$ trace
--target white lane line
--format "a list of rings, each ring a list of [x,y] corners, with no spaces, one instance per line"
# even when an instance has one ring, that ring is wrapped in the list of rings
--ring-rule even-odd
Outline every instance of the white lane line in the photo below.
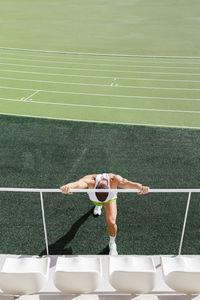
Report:
[[[48,117],[42,116],[28,115],[22,114],[4,113],[0,112],[0,115],[4,115],[22,117],[34,118],[45,119],[55,120],[68,121],[77,122],[92,123],[111,124],[125,125],[134,126],[144,126],[155,127],[168,128],[172,128],[177,129],[175,128],[182,129],[195,129],[199,130],[200,128],[200,127],[194,126],[182,126],[176,125],[178,126],[172,125],[153,124],[145,123],[133,123],[119,122],[101,121],[92,120],[76,119],[64,118]]]
[[[104,84],[82,83],[71,82],[57,81],[40,80],[20,78],[3,77],[0,77],[0,79],[11,80],[22,81],[35,82],[44,83],[59,84],[70,85],[87,86],[105,87],[110,87],[109,83],[108,85]],[[120,86],[123,87],[125,86]],[[130,87],[132,87],[131,85]]]
[[[51,93],[66,94],[73,95],[77,95],[96,96],[104,97],[123,98],[128,98],[132,99],[136,98],[143,99],[154,99],[158,100],[159,99],[168,100],[193,101],[200,101],[200,99],[190,98],[182,98],[164,97],[160,97],[142,96],[136,96],[130,95],[132,96],[124,95],[105,94],[89,93],[72,92],[60,91],[50,90],[46,90],[40,89],[40,92]],[[35,91],[35,89],[24,88],[20,88],[4,86],[0,86],[0,89],[22,90],[31,91]]]
[[[64,62],[48,60],[41,60],[35,59],[29,60],[31,59],[17,58],[8,58],[8,60],[12,60],[37,62],[54,63],[60,64],[77,65],[96,66],[101,66],[116,67],[135,68],[148,68],[167,69],[200,69],[200,67],[188,67],[177,66],[179,67],[173,66],[159,66],[137,65],[128,65],[110,64],[103,64],[101,63],[97,64],[91,63],[73,62]],[[0,57],[0,58],[1,60],[6,58]]]
[[[25,98],[23,98],[23,101],[25,101],[29,100],[29,98],[32,102],[32,99],[30,99],[32,97],[38,93],[39,93],[40,90],[37,90],[29,96]]]
[[[129,70],[131,71],[123,70],[116,70],[98,69],[94,69],[78,68],[60,67],[49,66],[31,65],[18,64],[4,63],[0,63],[0,65],[20,66],[24,67],[35,68],[39,68],[44,69],[42,68],[53,69],[71,70],[84,71],[106,72],[115,73],[128,73],[147,74],[158,74],[162,75],[166,74],[173,75],[189,75],[200,76],[200,73],[180,73],[162,72],[157,72],[135,71]]]
[[[67,85],[88,86],[103,87],[113,87],[124,88],[128,89],[129,88],[136,89],[140,89],[167,90],[189,91],[199,91],[200,89],[196,88],[178,88],[172,87],[174,88],[162,87],[157,87],[139,86],[129,86],[119,85],[116,83],[116,80],[113,80],[111,84],[101,84],[83,83],[66,82],[60,81],[62,82],[54,81],[40,80],[28,79],[16,78],[4,77],[0,77],[0,79],[1,79],[17,81],[38,82],[41,83],[62,84]]]
[[[54,73],[38,72],[24,71],[14,70],[4,69],[0,69],[0,72],[5,71],[5,72],[9,72],[29,74],[46,75],[54,76],[71,77],[89,78],[96,78],[109,79],[113,79],[113,76],[100,76],[84,75],[78,75],[70,74]],[[133,78],[119,77],[117,78],[126,79],[135,79]],[[200,81],[193,81],[196,82],[200,82]]]
[[[113,59],[112,59],[109,57],[104,58],[102,57],[98,58],[97,56],[89,58],[83,57],[78,57],[76,54],[76,57],[69,56],[71,57],[69,58],[63,55],[62,57],[58,57],[50,55],[45,55],[47,56],[36,54],[15,53],[10,53],[3,51],[5,52],[0,52],[0,55],[14,55],[12,56],[18,55],[19,57],[19,55],[27,57],[33,57],[52,58],[56,58],[61,59],[65,58],[74,60],[78,60],[91,61],[89,60],[96,61],[106,61],[111,62],[109,61],[118,62],[131,62],[135,63],[140,62],[160,63],[173,64],[200,64],[200,62],[198,61],[185,60],[181,61],[180,60],[175,62],[174,61],[174,59],[172,59],[173,61],[166,61],[166,59],[161,60],[154,57],[150,60],[146,59],[148,58],[143,58],[143,60],[138,60],[138,58],[132,59],[130,60],[126,58],[122,59],[117,59],[119,58]]]
[[[200,111],[194,111],[176,110],[167,110],[152,108],[154,109],[142,108],[137,108],[123,107],[105,106],[90,105],[82,104],[75,104],[65,103],[40,101],[36,101],[32,100],[31,103],[48,105],[63,106],[81,107],[92,108],[103,109],[120,110],[124,110],[141,111],[160,112],[180,113],[181,113],[200,114]],[[21,100],[15,99],[9,99],[9,100],[6,98],[0,98],[0,100],[7,101],[17,102],[21,102]]]
[[[66,74],[58,73],[54,73],[38,72],[24,71],[14,70],[4,69],[0,69],[0,72],[4,72],[29,74],[45,75],[52,76],[72,77],[86,78],[90,78],[109,79],[113,79],[113,76],[101,76],[83,75]],[[146,81],[151,81],[170,82],[187,82],[196,83],[200,83],[200,80],[187,80],[163,79],[147,78],[143,78],[125,77],[118,77],[118,79],[123,80],[127,80]]]
[[[128,54],[104,53],[94,53],[79,52],[65,51],[47,50],[33,49],[21,48],[17,48],[5,47],[1,46],[0,49],[8,50],[25,51],[37,53],[41,52],[42,53],[51,53],[64,54],[77,55],[81,55],[102,56],[106,56],[113,57],[111,56],[122,57],[130,57],[157,58],[164,58],[183,59],[200,59],[200,57],[198,56],[172,56],[154,55],[146,55],[132,54]]]

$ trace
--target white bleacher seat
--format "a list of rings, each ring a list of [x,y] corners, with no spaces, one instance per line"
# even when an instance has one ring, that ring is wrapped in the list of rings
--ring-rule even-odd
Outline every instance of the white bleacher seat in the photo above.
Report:
[[[15,295],[22,295],[31,294],[37,292],[42,289],[44,285],[47,281],[49,272],[50,258],[42,258],[30,257],[28,258],[6,258],[1,270],[0,271],[0,288],[3,292],[3,293]]]
[[[54,283],[57,289],[59,289],[62,293],[69,294],[74,294],[89,293],[95,291],[98,287],[100,283],[102,274],[101,260],[97,256],[96,258],[86,257],[71,257],[73,258],[65,257],[58,257],[54,277]]]
[[[109,280],[111,285],[117,290],[126,293],[136,294],[147,293],[153,290],[155,283],[156,270],[152,259],[151,257],[147,257],[125,256],[111,256],[109,264]]]
[[[175,257],[161,257],[161,261],[164,279],[167,285],[172,289],[180,293],[191,294],[199,294],[200,292],[200,257],[188,257],[179,256]]]

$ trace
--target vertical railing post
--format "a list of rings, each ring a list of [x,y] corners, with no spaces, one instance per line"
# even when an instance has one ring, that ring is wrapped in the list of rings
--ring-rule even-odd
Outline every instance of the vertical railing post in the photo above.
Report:
[[[188,197],[186,208],[184,220],[184,224],[183,225],[181,239],[179,248],[179,252],[178,255],[181,255],[182,246],[184,237],[185,230],[187,219],[188,212],[190,203],[191,196],[191,192],[189,192]]]
[[[42,216],[43,222],[44,232],[45,238],[46,248],[46,252],[48,256],[49,254],[48,242],[47,235],[46,224],[45,219],[44,208],[43,199],[43,195],[41,191],[40,192],[40,198],[41,202]]]

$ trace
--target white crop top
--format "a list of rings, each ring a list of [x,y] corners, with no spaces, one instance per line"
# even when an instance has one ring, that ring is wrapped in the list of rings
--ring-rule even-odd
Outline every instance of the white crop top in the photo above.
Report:
[[[105,203],[111,200],[116,198],[117,197],[117,193],[115,189],[114,191],[109,192],[108,195],[107,199],[103,202],[99,201],[96,196],[95,192],[91,191],[92,192],[87,192],[91,201],[102,203]],[[108,174],[106,173],[102,173],[104,174],[100,174],[96,176],[95,187],[94,187],[95,189],[100,180],[105,179],[108,181],[108,187],[110,190],[110,179]]]

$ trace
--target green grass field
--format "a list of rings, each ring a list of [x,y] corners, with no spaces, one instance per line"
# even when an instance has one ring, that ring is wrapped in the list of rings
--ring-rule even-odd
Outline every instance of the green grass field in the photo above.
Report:
[[[98,0],[94,1],[90,0],[56,0],[41,0],[30,1],[20,0],[16,2],[15,0],[1,0],[1,43],[3,47],[55,50],[60,51],[92,52],[99,53],[139,54],[150,55],[168,55],[199,56],[200,42],[198,37],[200,22],[199,13],[200,5],[198,0],[183,0],[179,1],[167,0],[123,0],[110,0],[109,2],[105,0]]]
[[[90,173],[112,172],[155,188],[199,188],[200,106],[199,86],[200,78],[199,4],[197,0],[187,1],[157,0],[105,1],[77,0],[7,1],[3,0],[1,4],[0,83],[0,146],[1,160],[0,187],[58,188],[63,184]],[[180,240],[187,198],[187,194],[151,194],[141,197],[131,194],[120,194],[118,202],[118,232],[117,241],[119,254],[177,254]],[[44,194],[44,201],[50,254],[108,254],[108,235],[106,229],[105,214],[95,219],[92,214],[93,207],[85,194],[76,194],[71,197],[57,194]],[[31,254],[45,254],[45,246],[39,195],[24,193],[1,193],[0,204],[0,253]],[[199,254],[199,194],[192,194],[182,253],[187,254]]]
[[[2,186],[14,187],[57,188],[69,181],[73,181],[86,174],[105,171],[120,174],[125,177],[148,185],[152,188],[199,188],[199,155],[200,139],[198,130],[171,129],[121,125],[74,122],[5,116],[1,116],[0,125],[2,131],[0,139],[1,163],[1,173],[0,178]],[[151,194],[140,197],[134,194],[120,194],[118,201],[118,217],[117,221],[119,230],[117,239],[119,254],[151,254],[170,253],[177,254],[180,240],[187,198],[187,194]],[[50,254],[88,254],[107,253],[108,238],[105,220],[105,214],[98,218],[94,218],[92,214],[93,206],[86,194],[75,194],[71,197],[57,194],[44,194],[44,199],[48,238],[50,246]],[[39,194],[17,193],[1,193],[0,228],[0,253],[35,254],[45,254],[45,247]],[[199,254],[199,194],[193,194],[190,207],[182,253],[193,254]]]

